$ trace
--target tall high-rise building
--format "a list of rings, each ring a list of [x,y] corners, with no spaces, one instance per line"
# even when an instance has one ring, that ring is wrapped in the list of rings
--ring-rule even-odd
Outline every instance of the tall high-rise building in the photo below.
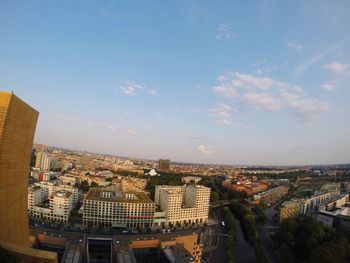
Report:
[[[30,248],[27,208],[28,204],[28,182],[31,154],[35,129],[39,113],[12,93],[0,92],[0,243],[3,248],[10,250],[19,256],[21,262],[57,262],[57,254],[50,252],[43,252]]]
[[[17,97],[13,93],[0,92],[0,186],[0,230],[0,240],[4,240],[13,243],[21,245],[29,245],[29,237],[27,208],[27,195],[29,168],[34,134],[38,116],[38,112]]]
[[[159,162],[158,170],[162,172],[169,172],[170,170],[170,160],[168,159],[160,159]]]

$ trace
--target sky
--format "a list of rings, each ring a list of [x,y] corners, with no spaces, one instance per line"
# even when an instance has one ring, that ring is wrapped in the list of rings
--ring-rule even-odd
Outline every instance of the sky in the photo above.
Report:
[[[0,0],[0,90],[11,91],[40,112],[34,142],[79,150],[149,159],[169,158],[173,161],[241,165],[296,165],[350,163],[350,15],[350,0],[275,1],[271,0],[251,1],[94,1],[32,1]]]

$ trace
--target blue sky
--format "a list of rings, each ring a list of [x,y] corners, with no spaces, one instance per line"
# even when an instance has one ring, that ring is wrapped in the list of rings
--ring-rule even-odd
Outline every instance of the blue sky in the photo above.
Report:
[[[349,1],[219,1],[161,1],[0,1],[0,89],[14,92],[40,112],[35,142],[75,149],[152,159],[169,158],[174,161],[229,164],[322,164],[350,162],[350,66]]]

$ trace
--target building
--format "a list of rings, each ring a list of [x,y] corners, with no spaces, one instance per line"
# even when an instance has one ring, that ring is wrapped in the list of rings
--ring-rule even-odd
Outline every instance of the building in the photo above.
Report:
[[[50,212],[51,212],[48,217],[45,218],[47,219],[62,222],[68,222],[69,217],[70,213],[74,206],[73,203],[72,193],[68,191],[62,190],[55,192],[51,195],[49,199],[50,207]]]
[[[343,206],[341,207],[335,208],[330,211],[328,211],[323,208],[321,208],[318,212],[317,217],[317,221],[318,221],[329,227],[334,227],[338,225],[342,225],[348,231],[350,231],[350,207],[347,207]]]
[[[181,178],[181,182],[187,184],[192,183],[196,184],[201,181],[202,178],[201,177],[191,176],[186,176]]]
[[[39,113],[12,93],[0,92],[0,201],[0,245],[4,248],[14,253],[19,257],[21,262],[57,262],[57,254],[50,252],[37,250],[30,248],[27,207],[28,203],[27,197],[28,180],[32,148],[35,129]]]
[[[211,189],[207,187],[199,185],[178,186],[158,185],[155,190],[155,203],[159,206],[162,211],[166,213],[165,217],[166,219],[164,224],[168,225],[201,224],[206,223],[208,219],[210,196]]]
[[[91,160],[90,155],[89,157],[86,153],[82,153],[84,154],[81,154],[80,159],[79,161],[81,165],[86,166],[90,164]]]
[[[314,209],[325,204],[326,203],[339,197],[340,193],[338,189],[337,191],[331,192],[318,192],[316,191],[312,197],[299,200],[300,204],[300,213],[304,215],[309,211],[309,210]]]
[[[22,101],[12,93],[0,92],[0,186],[0,230],[0,240],[4,240],[16,244],[25,246],[29,246],[29,234],[27,212],[27,193],[29,170],[34,133],[38,116],[38,112]]]
[[[83,224],[86,226],[100,227],[98,226],[106,227],[141,228],[145,228],[152,227],[155,208],[153,201],[143,192],[123,192],[114,188],[91,188],[86,197],[83,204]]]
[[[47,195],[43,192],[43,189],[39,186],[32,186],[28,188],[28,212],[30,215],[30,211],[34,208],[32,207],[37,206],[41,204],[47,199]]]
[[[163,238],[132,240],[130,246],[131,250],[129,254],[131,254],[131,258],[135,258],[137,262],[187,262],[193,262],[200,263],[201,261],[203,246],[200,242],[200,235],[196,233],[185,235],[177,235],[174,237],[161,237]],[[128,262],[122,260],[119,262]],[[122,249],[118,250],[122,252]]]
[[[40,186],[47,197],[51,196],[54,193],[62,190],[67,191],[72,193],[72,198],[73,206],[74,206],[78,203],[79,199],[79,192],[78,188],[71,185],[60,184],[58,181],[53,181],[51,182],[45,182],[35,183],[35,185]]]
[[[288,188],[283,186],[278,186],[267,191],[260,193],[259,194],[254,196],[254,199],[260,200],[261,202],[272,203],[276,202],[288,193]]]
[[[74,208],[73,200],[73,196],[72,192],[65,190],[60,190],[53,192],[50,195],[48,190],[42,187],[36,185],[28,188],[28,214],[30,217],[41,218],[54,221],[63,222],[68,222],[71,210]]]
[[[170,160],[168,159],[160,159],[159,162],[158,170],[161,172],[166,172],[166,173],[170,172]]]
[[[36,154],[36,158],[35,167],[38,168],[39,168],[44,171],[49,171],[51,167],[51,158],[48,153],[44,152],[37,152]]]
[[[293,201],[284,201],[280,207],[279,216],[280,222],[288,218],[294,218],[298,216],[300,211],[300,206],[299,202]]]

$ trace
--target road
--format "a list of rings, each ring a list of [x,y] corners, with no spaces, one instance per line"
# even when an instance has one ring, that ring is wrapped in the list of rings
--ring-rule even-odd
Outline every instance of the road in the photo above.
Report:
[[[276,256],[274,245],[272,240],[270,239],[269,234],[274,232],[272,231],[278,227],[273,223],[272,216],[277,212],[271,207],[269,208],[265,210],[265,214],[267,219],[265,225],[261,225],[261,224],[257,225],[257,232],[259,236],[262,246],[265,251],[267,255],[270,259],[271,263],[278,263],[279,261],[277,255]]]
[[[239,263],[256,263],[257,261],[255,254],[254,248],[244,239],[244,236],[238,220],[236,220],[237,237],[235,246],[234,253],[236,260]]]

